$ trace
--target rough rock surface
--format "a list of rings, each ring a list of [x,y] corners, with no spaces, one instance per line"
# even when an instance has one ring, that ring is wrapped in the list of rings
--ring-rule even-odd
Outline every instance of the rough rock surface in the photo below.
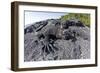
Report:
[[[85,26],[81,21],[73,19],[71,20],[63,21],[63,22],[59,19],[48,19],[48,20],[37,22],[29,26],[24,29],[24,61],[40,61],[55,60],[59,60],[76,59],[86,59],[90,58],[90,31],[89,27]]]

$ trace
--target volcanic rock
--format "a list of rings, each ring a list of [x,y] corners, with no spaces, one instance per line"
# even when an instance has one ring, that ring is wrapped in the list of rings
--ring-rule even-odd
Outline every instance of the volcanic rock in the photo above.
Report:
[[[37,22],[33,24],[32,24],[24,29],[24,61],[40,61],[57,60],[67,60],[72,59],[70,60],[75,59],[89,59],[90,57],[90,28],[86,26],[81,21],[74,19],[70,20],[62,21],[59,19],[48,19],[48,20]]]

